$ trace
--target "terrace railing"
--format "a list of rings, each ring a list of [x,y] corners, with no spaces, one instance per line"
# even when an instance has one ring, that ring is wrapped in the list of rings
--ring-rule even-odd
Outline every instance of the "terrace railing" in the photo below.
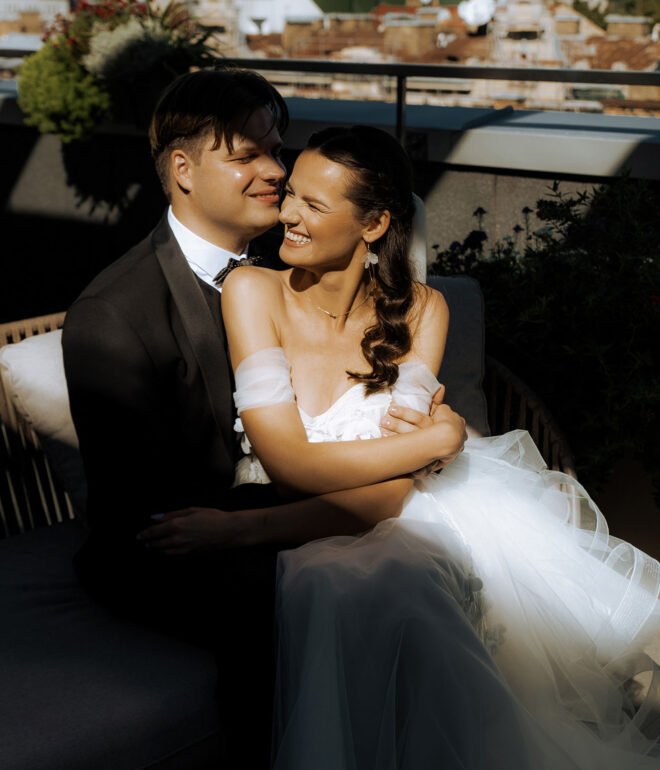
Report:
[[[471,80],[500,80],[504,81],[578,83],[613,86],[627,85],[660,87],[660,70],[652,71],[604,70],[538,67],[467,66],[456,64],[424,64],[392,62],[388,63],[371,63],[349,62],[315,59],[286,59],[250,58],[240,57],[225,60],[243,67],[263,71],[341,74],[357,76],[388,77],[396,80],[396,137],[402,141],[405,135],[407,79],[412,78]],[[30,52],[19,49],[0,49],[0,58],[20,58]]]
[[[248,58],[238,58],[228,60],[239,66],[262,71],[344,74],[349,75],[395,78],[396,82],[396,137],[403,141],[406,127],[406,105],[407,79],[414,78],[481,80],[491,80],[539,82],[579,83],[613,86],[618,85],[652,86],[660,88],[660,71],[622,71],[540,67],[467,66],[450,64],[374,63],[341,62],[328,60]]]

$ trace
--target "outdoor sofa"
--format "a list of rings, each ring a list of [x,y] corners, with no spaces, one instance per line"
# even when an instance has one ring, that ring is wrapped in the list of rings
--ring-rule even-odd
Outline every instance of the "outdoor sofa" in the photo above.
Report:
[[[109,770],[222,768],[220,750],[222,737],[215,704],[216,668],[211,654],[122,619],[92,602],[78,585],[71,558],[85,537],[85,483],[68,405],[60,341],[64,313],[49,316],[0,325],[0,745],[1,770]],[[445,293],[451,313],[450,333],[440,379],[447,385],[447,401],[467,418],[471,430],[485,435],[523,426],[531,432],[549,466],[574,474],[571,458],[561,434],[540,401],[502,365],[485,357],[483,303],[479,284],[466,277],[429,278],[428,282]]]

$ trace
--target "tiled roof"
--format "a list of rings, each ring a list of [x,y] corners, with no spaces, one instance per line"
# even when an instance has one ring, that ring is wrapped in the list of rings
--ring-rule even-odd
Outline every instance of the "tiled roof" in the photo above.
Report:
[[[629,70],[653,70],[660,61],[660,43],[655,43],[649,40],[640,40],[621,38],[617,40],[594,37],[586,40],[585,45],[590,52],[585,56],[576,58],[587,58],[592,69],[611,69],[614,63],[624,63]]]
[[[462,62],[471,59],[486,60],[491,56],[490,39],[486,36],[466,36],[462,37],[458,37],[444,48],[439,48],[423,56],[418,60],[428,63],[453,61]]]
[[[379,18],[388,13],[392,13],[409,15],[414,17],[416,12],[416,8],[412,6],[388,4],[389,3],[380,3],[373,8],[371,12],[377,17]]]

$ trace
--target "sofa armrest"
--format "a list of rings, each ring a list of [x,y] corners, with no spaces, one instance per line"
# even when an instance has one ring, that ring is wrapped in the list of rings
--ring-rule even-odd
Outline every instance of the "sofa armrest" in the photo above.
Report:
[[[76,514],[70,495],[66,492],[52,464],[34,427],[22,415],[17,402],[11,372],[0,363],[0,536],[7,536],[45,525],[49,525],[74,518]],[[15,344],[34,336],[56,331],[62,326],[65,314],[60,313],[0,325],[0,352],[6,346]]]
[[[486,356],[486,367],[484,386],[488,407],[489,423],[493,434],[499,434],[516,429],[523,429],[528,431],[544,459],[549,469],[561,471],[577,480],[574,460],[566,438],[548,409],[538,396],[519,378],[500,362],[490,356]]]

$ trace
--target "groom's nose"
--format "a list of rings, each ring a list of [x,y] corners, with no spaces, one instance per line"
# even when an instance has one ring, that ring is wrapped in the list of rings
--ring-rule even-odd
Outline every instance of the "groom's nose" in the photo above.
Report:
[[[260,171],[260,175],[264,181],[281,183],[286,174],[286,169],[279,155],[268,154],[263,157],[263,165]]]

